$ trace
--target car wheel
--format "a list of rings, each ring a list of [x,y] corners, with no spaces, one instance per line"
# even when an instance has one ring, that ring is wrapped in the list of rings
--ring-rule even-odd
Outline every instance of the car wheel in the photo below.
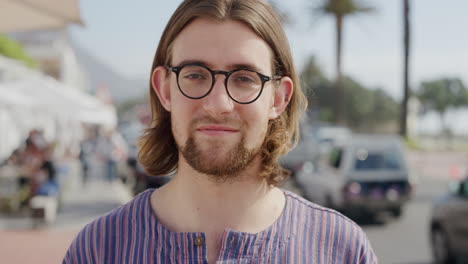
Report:
[[[450,248],[447,235],[445,231],[444,231],[440,228],[436,228],[432,230],[431,236],[432,248],[434,259],[436,264],[445,264],[454,263],[454,257]]]

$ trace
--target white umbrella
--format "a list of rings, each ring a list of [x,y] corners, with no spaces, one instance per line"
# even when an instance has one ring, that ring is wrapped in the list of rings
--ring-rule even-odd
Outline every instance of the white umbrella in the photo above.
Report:
[[[20,145],[22,140],[23,140],[21,131],[20,131],[14,118],[7,110],[0,107],[0,162],[8,157],[12,152],[16,148]]]
[[[12,91],[33,97],[35,105],[43,112],[49,113],[59,119],[69,119],[81,122],[87,123],[104,125],[108,127],[114,127],[117,123],[117,116],[114,108],[104,104],[91,96],[80,92],[62,84],[49,77],[42,78],[32,78],[28,80],[24,80],[8,83],[8,86]]]
[[[69,24],[73,23],[78,24],[82,24],[78,4],[78,0],[0,0],[0,33],[7,33],[35,30],[58,29],[63,28]]]
[[[27,95],[11,89],[4,84],[0,83],[0,104],[3,105],[11,107],[14,106],[20,107],[24,108],[25,107],[29,108],[34,105],[36,105],[36,103],[33,98]]]

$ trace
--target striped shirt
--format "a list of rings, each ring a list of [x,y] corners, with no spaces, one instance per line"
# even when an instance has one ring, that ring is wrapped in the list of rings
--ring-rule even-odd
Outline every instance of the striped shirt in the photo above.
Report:
[[[338,212],[314,204],[290,192],[285,191],[286,203],[281,215],[275,223],[267,229],[259,233],[253,234],[226,229],[222,238],[220,251],[216,263],[313,263],[317,264],[326,263],[377,263],[377,259],[365,234],[359,226]],[[207,251],[204,233],[177,233],[169,230],[159,223],[154,214],[150,202],[150,197],[153,190],[147,190],[136,197],[129,203],[118,208],[87,225],[76,237],[65,256],[63,263],[104,263],[108,264],[121,263],[207,263]]]

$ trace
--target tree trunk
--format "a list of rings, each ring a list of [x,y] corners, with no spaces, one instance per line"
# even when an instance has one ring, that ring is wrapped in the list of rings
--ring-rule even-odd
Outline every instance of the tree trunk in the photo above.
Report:
[[[402,105],[400,123],[400,135],[406,138],[408,133],[407,128],[408,106],[409,94],[410,96],[409,77],[409,68],[410,46],[410,5],[409,0],[403,0],[404,18],[404,91]]]
[[[344,120],[343,115],[343,103],[344,105],[343,97],[344,99],[343,93],[342,66],[342,40],[343,20],[343,16],[338,15],[336,18],[336,74],[335,89],[336,93],[335,102],[335,121],[339,124],[343,124]]]

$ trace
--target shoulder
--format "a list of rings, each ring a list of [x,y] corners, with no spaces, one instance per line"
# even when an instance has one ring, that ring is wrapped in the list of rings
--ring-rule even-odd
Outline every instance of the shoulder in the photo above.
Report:
[[[350,219],[342,214],[332,209],[320,206],[305,199],[291,192],[285,191],[287,202],[289,217],[291,220],[291,228],[294,235],[293,239],[309,242],[305,247],[314,247],[311,249],[319,254],[329,253],[328,258],[334,263],[377,263],[377,259],[373,251],[367,236],[360,226]]]
[[[287,203],[288,208],[289,206],[289,211],[296,211],[300,212],[300,217],[307,218],[316,218],[316,220],[321,219],[320,223],[325,224],[329,221],[324,222],[323,220],[330,219],[346,225],[359,228],[360,227],[347,217],[340,213],[335,210],[325,207],[319,205],[307,200],[304,198],[294,193],[288,191],[284,191],[288,205]]]
[[[144,230],[148,220],[150,217],[146,215],[152,212],[148,206],[150,207],[149,198],[153,190],[147,190],[137,196],[129,202],[113,210],[107,214],[93,221],[85,226],[78,234],[73,241],[66,254],[63,263],[103,263],[108,260],[107,253],[117,248],[121,248],[120,241],[125,241],[129,240],[129,234],[135,234]]]
[[[325,207],[319,205],[309,201],[298,195],[294,193],[288,191],[284,191],[286,196],[287,206],[287,213],[292,214],[291,217],[294,218],[299,218],[300,221],[309,224],[302,228],[312,228],[319,225],[322,230],[325,228],[328,229],[333,229],[339,226],[343,228],[344,230],[349,229],[353,229],[362,230],[357,224],[347,217],[340,213],[335,210]]]

